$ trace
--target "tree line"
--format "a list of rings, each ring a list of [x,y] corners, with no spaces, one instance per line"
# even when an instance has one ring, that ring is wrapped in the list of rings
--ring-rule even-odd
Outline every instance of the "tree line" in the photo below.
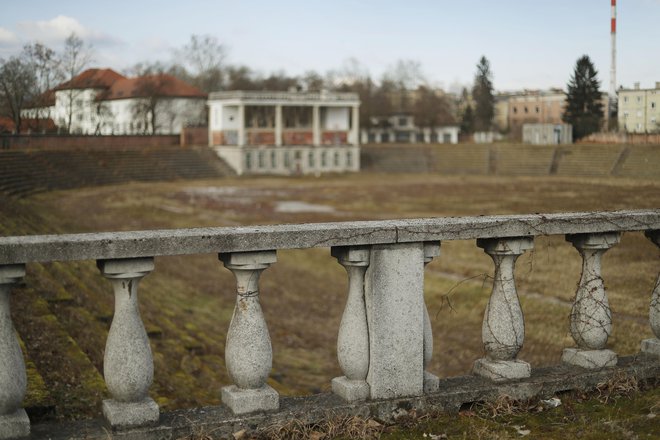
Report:
[[[187,43],[173,51],[172,60],[138,63],[123,73],[144,78],[138,86],[146,97],[138,101],[134,109],[134,116],[155,131],[156,112],[159,108],[158,80],[164,73],[179,78],[206,93],[225,90],[266,90],[283,91],[294,90],[314,92],[323,90],[357,93],[361,101],[360,114],[362,126],[387,125],[386,120],[378,117],[399,113],[411,114],[419,127],[427,127],[460,124],[462,133],[492,130],[495,111],[495,97],[492,72],[489,61],[484,55],[479,59],[471,88],[454,97],[433,86],[425,75],[420,62],[412,60],[399,60],[389,67],[378,80],[372,78],[367,68],[355,59],[349,59],[339,68],[322,74],[312,69],[299,76],[290,76],[282,70],[265,75],[244,65],[238,65],[227,63],[227,48],[211,35],[192,35]],[[37,109],[46,105],[49,91],[59,84],[72,79],[88,68],[93,60],[92,48],[72,33],[66,40],[62,52],[57,52],[40,43],[27,44],[20,53],[5,60],[0,58],[0,115],[13,119],[17,133],[23,128],[23,110],[28,107]],[[577,139],[599,129],[603,114],[596,71],[588,56],[579,59],[569,83],[564,120],[574,125],[574,134]],[[63,130],[70,133],[76,89],[67,90],[69,104]],[[99,114],[108,110],[99,107]],[[34,114],[36,120],[42,115]]]

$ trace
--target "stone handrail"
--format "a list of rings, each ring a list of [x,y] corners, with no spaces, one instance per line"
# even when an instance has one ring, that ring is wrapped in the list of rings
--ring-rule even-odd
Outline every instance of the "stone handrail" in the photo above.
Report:
[[[605,347],[612,328],[611,315],[601,275],[600,258],[605,251],[618,243],[622,231],[644,231],[649,239],[660,247],[660,210],[466,217],[171,230],[4,237],[0,239],[0,439],[29,435],[29,420],[20,405],[26,390],[26,374],[20,347],[14,333],[9,310],[10,289],[24,277],[26,263],[37,262],[96,259],[101,274],[112,282],[115,298],[115,311],[106,344],[103,375],[112,398],[103,402],[103,414],[112,429],[121,430],[157,423],[160,416],[158,405],[147,395],[153,378],[153,362],[148,338],[140,317],[138,303],[138,282],[153,270],[155,256],[215,253],[236,278],[236,303],[225,346],[226,367],[233,384],[222,388],[222,401],[236,415],[278,410],[279,394],[266,384],[272,365],[272,349],[267,325],[259,303],[259,275],[277,260],[276,250],[327,247],[347,272],[349,282],[347,301],[338,332],[337,357],[344,376],[332,379],[332,391],[346,402],[354,402],[431,395],[438,392],[440,379],[425,370],[433,354],[431,323],[423,296],[424,266],[440,253],[440,241],[474,239],[494,261],[495,272],[491,295],[484,316],[482,331],[485,356],[474,363],[473,374],[494,382],[517,380],[531,376],[531,365],[516,357],[524,342],[524,320],[513,277],[516,258],[532,247],[535,235],[565,235],[582,256],[583,268],[570,318],[570,331],[577,347],[564,349],[562,363],[591,370],[617,365],[617,354]],[[650,323],[656,338],[642,341],[642,352],[660,357],[660,278],[651,294]]]

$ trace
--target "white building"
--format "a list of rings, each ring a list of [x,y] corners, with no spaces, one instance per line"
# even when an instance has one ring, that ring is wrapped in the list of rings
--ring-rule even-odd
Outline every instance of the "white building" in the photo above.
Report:
[[[239,174],[316,174],[324,172],[358,171],[360,166],[359,131],[359,99],[356,93],[318,93],[247,91],[212,92],[208,99],[209,113],[209,144]]]
[[[48,92],[48,107],[26,109],[24,113],[26,117],[51,118],[59,130],[75,134],[120,135],[127,134],[178,134],[185,125],[199,125],[205,123],[205,107],[206,95],[199,90],[170,75],[164,74],[127,78],[110,69],[88,69],[71,80],[59,85],[53,90]]]
[[[376,117],[371,120],[372,126],[361,130],[361,140],[362,144],[369,143],[445,143],[454,144],[458,143],[458,137],[460,129],[458,126],[417,127],[414,122],[414,116],[406,114],[395,114],[387,117]]]

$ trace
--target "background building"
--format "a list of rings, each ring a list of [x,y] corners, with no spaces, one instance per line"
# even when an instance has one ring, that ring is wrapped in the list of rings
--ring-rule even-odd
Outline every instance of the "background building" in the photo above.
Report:
[[[359,171],[359,109],[360,103],[357,93],[317,93],[250,91],[228,91],[211,93],[208,100],[209,112],[209,142],[219,155],[239,174],[313,174],[328,172]]]
[[[458,143],[459,126],[419,127],[415,125],[414,116],[404,113],[397,113],[389,116],[375,117],[371,118],[371,127],[362,129],[361,134],[361,143],[368,143],[449,143],[454,144]]]
[[[204,124],[206,95],[201,91],[170,75],[160,74],[128,78],[110,69],[88,69],[72,79],[47,92],[46,107],[29,108],[24,111],[26,117],[53,120],[59,131],[74,134],[116,135],[121,134],[179,134],[183,126]]]
[[[651,133],[660,132],[660,82],[655,82],[655,88],[649,89],[641,89],[639,83],[635,83],[633,89],[619,89],[618,94],[618,125],[620,131],[632,133]]]
[[[539,145],[564,144],[572,144],[573,140],[572,135],[572,125],[568,124],[538,124],[524,124],[522,134],[524,143]]]

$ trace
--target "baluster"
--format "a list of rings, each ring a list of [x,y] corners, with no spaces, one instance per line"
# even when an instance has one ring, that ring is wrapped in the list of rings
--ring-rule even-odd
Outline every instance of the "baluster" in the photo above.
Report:
[[[272,365],[272,346],[266,322],[259,301],[258,283],[261,272],[276,261],[276,251],[263,251],[259,252],[241,252],[220,254],[219,258],[235,276],[237,285],[237,300],[227,335],[225,351],[226,365],[229,374],[235,385],[222,387],[222,400],[236,415],[257,411],[278,410],[279,406],[279,397],[277,392],[266,384]]]
[[[657,278],[650,302],[649,319],[650,325],[655,336],[654,338],[643,340],[641,347],[642,352],[655,355],[660,356],[660,273]],[[660,230],[653,231],[647,231],[646,236],[654,243],[660,247]]]
[[[369,386],[366,381],[369,365],[369,338],[365,303],[364,292],[364,279],[366,270],[369,264],[369,247],[354,246],[356,247],[332,247],[331,253],[346,270],[348,275],[349,281],[348,297],[339,328],[337,343],[337,352],[338,360],[344,376],[332,378],[332,391],[348,402],[366,399],[369,395]]]
[[[12,322],[10,311],[10,295],[12,286],[19,282],[25,274],[25,266],[21,264],[0,266],[0,439],[7,439],[27,436],[30,432],[30,423],[27,415],[21,404],[26,393],[27,379],[23,356]]]
[[[517,293],[514,276],[515,263],[518,257],[528,250],[533,249],[533,239],[528,237],[509,238],[478,239],[477,243],[493,260],[495,268],[492,291],[485,311],[482,329],[482,336],[486,357],[476,361],[473,368],[473,373],[497,381],[529,377],[531,372],[530,364],[515,358],[523,345],[524,339],[524,318]]]
[[[601,263],[602,255],[611,247],[618,243],[620,239],[620,232],[611,233],[583,234],[568,235],[566,239],[578,250],[583,259],[581,275],[570,317],[570,328],[571,334],[578,347],[564,349],[562,356],[562,362],[580,367],[593,369],[617,365],[617,355],[612,351],[605,348],[612,326],[611,313],[601,274]]]
[[[432,328],[429,314],[425,299],[424,300],[423,305],[424,309],[423,320],[423,354],[424,376],[424,393],[431,393],[439,391],[439,378],[426,370],[432,357],[433,351],[433,339]],[[424,245],[424,264],[425,266],[432,261],[433,258],[440,255],[440,242],[426,242]]]
[[[130,259],[98,260],[97,265],[103,276],[110,280],[114,289],[115,303],[114,315],[107,339],[104,358],[104,378],[112,399],[104,400],[102,407],[105,418],[114,429],[122,429],[156,423],[159,419],[159,406],[149,397],[148,392],[153,379],[153,358],[147,334],[140,316],[137,293],[140,280],[154,269],[154,258],[128,258]]]

